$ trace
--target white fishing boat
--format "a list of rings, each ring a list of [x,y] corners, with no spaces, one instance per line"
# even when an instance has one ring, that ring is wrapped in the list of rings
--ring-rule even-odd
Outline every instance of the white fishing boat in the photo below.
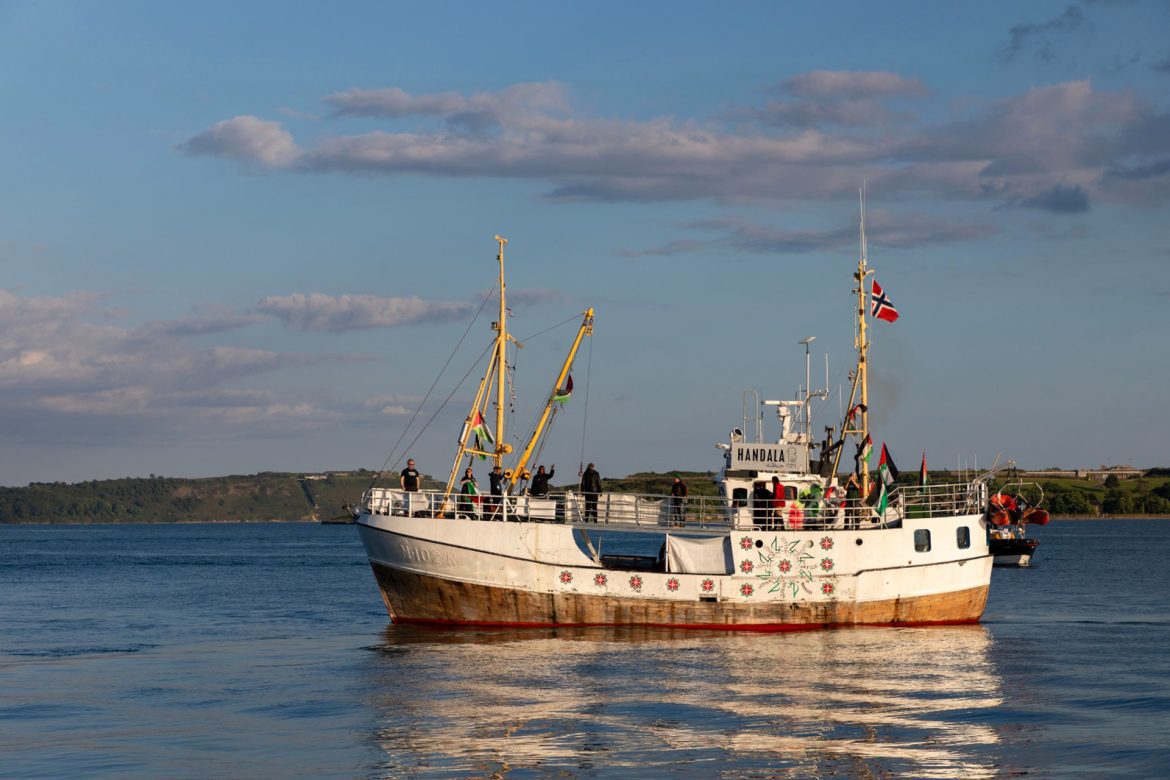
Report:
[[[504,239],[499,237],[499,314],[490,361],[463,426],[451,473],[443,490],[406,492],[395,487],[372,487],[363,497],[355,519],[388,613],[393,621],[476,626],[655,626],[735,630],[780,630],[853,625],[910,625],[972,623],[981,619],[993,569],[987,541],[987,479],[925,487],[887,486],[879,481],[871,494],[868,466],[860,471],[860,485],[846,497],[836,472],[849,438],[868,445],[867,328],[869,301],[867,278],[863,216],[861,252],[856,274],[858,363],[852,375],[851,413],[824,443],[813,441],[809,412],[813,392],[791,401],[756,401],[743,426],[719,445],[723,455],[718,497],[687,497],[570,491],[532,497],[524,488],[531,476],[530,463],[565,391],[579,346],[593,331],[593,309],[586,311],[570,352],[552,386],[532,437],[518,454],[505,440],[505,387],[510,345],[504,276]],[[453,492],[457,475],[480,456],[504,468],[503,496],[477,502]],[[604,554],[624,537],[650,541],[647,554]],[[778,431],[767,436],[760,411],[775,407]],[[783,485],[764,500],[768,485]],[[485,422],[495,416],[494,434]]]

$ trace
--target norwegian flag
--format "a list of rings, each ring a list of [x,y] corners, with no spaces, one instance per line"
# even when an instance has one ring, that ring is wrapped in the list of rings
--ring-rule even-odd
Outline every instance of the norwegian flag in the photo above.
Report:
[[[889,298],[875,278],[872,282],[871,297],[871,316],[891,323],[897,320],[899,315]]]

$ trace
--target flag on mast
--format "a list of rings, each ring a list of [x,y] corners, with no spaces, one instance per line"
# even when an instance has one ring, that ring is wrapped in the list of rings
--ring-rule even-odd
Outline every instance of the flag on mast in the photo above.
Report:
[[[884,320],[891,323],[897,320],[900,315],[878,282],[874,278],[871,285],[871,316],[875,318]]]
[[[475,415],[472,421],[472,428],[477,440],[477,448],[484,449],[478,446],[480,441],[483,441],[490,445],[494,445],[494,439],[480,411],[476,410]]]
[[[859,445],[857,451],[857,456],[858,460],[868,463],[872,453],[872,441],[868,433],[864,440]]]
[[[923,450],[919,479],[919,485],[924,488],[927,484],[928,478],[927,464],[924,451]]]
[[[846,416],[846,421],[848,424],[852,424],[854,418],[858,412],[866,412],[867,408],[866,404],[860,403],[850,408]]]
[[[883,443],[879,461],[878,470],[882,483],[891,488],[899,476],[899,472],[893,461],[884,442]]]
[[[563,406],[570,398],[573,388],[573,381],[570,373],[567,377],[566,386],[562,389],[557,389],[554,394],[553,400]]]

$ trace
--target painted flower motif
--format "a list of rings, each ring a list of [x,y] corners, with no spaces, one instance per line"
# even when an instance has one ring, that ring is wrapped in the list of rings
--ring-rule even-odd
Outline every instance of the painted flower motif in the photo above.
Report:
[[[743,536],[739,542],[741,549],[745,550],[749,550],[752,546],[753,542],[750,536]]]
[[[713,580],[708,578],[709,579],[704,579],[701,583],[701,590],[705,592],[710,592],[714,590],[714,584]]]
[[[835,587],[833,583],[827,582],[822,584],[822,593],[827,596],[829,596],[833,594],[835,590]]]
[[[751,583],[744,583],[741,587],[741,594],[745,597],[749,597],[753,595],[754,589]]]
[[[832,549],[834,545],[834,541],[831,537],[825,536],[820,541],[820,545],[823,550],[828,550]]]
[[[629,584],[630,588],[636,591],[640,591],[642,587],[643,581],[640,575],[632,575],[629,580]]]
[[[562,570],[560,573],[560,580],[562,584],[570,584],[573,579],[573,573],[567,570]]]
[[[605,587],[607,584],[607,575],[604,573],[597,573],[594,578],[594,584],[599,587]]]
[[[752,572],[754,567],[752,561],[746,559],[741,562],[740,568],[743,573],[747,574]]]
[[[786,560],[781,560],[778,564],[778,569],[780,573],[785,574],[791,571],[791,561],[784,559]]]
[[[668,590],[673,592],[679,590],[680,584],[679,579],[672,577],[667,580],[666,585]]]
[[[822,570],[827,571],[831,571],[834,567],[834,561],[830,558],[822,558],[820,562],[820,566]]]

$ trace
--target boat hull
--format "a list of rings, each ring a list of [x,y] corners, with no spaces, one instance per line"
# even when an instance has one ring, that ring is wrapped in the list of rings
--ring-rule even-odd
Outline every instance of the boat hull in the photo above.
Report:
[[[994,565],[1005,567],[1028,567],[1039,543],[1038,539],[1030,538],[1022,538],[1000,539],[992,538],[990,542],[990,549],[994,557]]]
[[[650,599],[639,600],[574,593],[539,593],[457,581],[397,569],[370,562],[389,615],[394,622],[478,626],[521,627],[578,626],[649,626],[698,629],[770,631],[811,629],[855,625],[919,625],[975,623],[982,616],[988,595],[987,585],[946,593],[859,603],[845,602],[788,603],[684,602]]]
[[[914,552],[914,528],[857,531],[735,531],[710,537],[705,541],[728,548],[728,562],[721,572],[630,570],[602,566],[579,549],[570,527],[558,524],[498,522],[366,515],[357,524],[388,613],[393,621],[476,626],[651,626],[704,629],[772,631],[855,625],[914,625],[970,623],[979,621],[986,603],[992,560],[985,543],[943,550],[956,536],[956,528],[967,524],[971,541],[983,539],[979,515],[920,522],[933,525],[936,541],[932,552]]]

